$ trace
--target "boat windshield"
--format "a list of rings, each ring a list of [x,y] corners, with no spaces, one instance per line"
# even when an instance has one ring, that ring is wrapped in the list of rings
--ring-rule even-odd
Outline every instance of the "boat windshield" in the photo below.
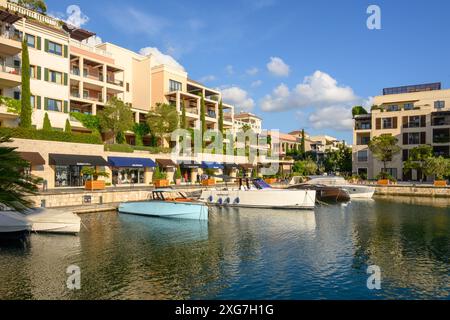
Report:
[[[313,184],[332,185],[339,185],[346,184],[346,180],[342,177],[316,177],[318,178],[313,178],[305,183],[309,184]]]
[[[271,186],[264,181],[265,180],[260,179],[256,179],[252,181],[254,182],[253,183],[256,188],[260,190],[265,189],[271,189]]]
[[[168,200],[175,199],[186,198],[185,194],[180,192],[172,191],[154,191],[153,194],[153,199],[156,200]]]

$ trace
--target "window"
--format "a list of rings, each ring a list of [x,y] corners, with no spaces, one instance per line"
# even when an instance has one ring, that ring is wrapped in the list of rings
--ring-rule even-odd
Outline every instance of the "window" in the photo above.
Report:
[[[31,95],[30,97],[31,107],[34,108],[36,107],[36,99],[34,95]]]
[[[63,82],[63,76],[61,72],[60,72],[49,70],[49,81],[52,82],[59,84],[62,84]]]
[[[413,110],[414,107],[413,103],[408,103],[404,104],[404,110]]]
[[[129,92],[130,90],[130,85],[127,81],[126,86],[126,91]]]
[[[47,110],[54,111],[61,111],[62,107],[62,101],[53,99],[48,99],[47,102]]]
[[[181,91],[182,89],[182,83],[172,80],[169,80],[169,90],[170,92],[177,91]]]
[[[386,110],[389,112],[395,111],[399,111],[399,106],[397,105],[391,105],[387,106]]]
[[[385,172],[394,178],[397,179],[397,168],[386,168]]]
[[[51,53],[62,56],[62,45],[49,41],[48,44],[48,52]]]
[[[368,160],[368,151],[366,150],[360,150],[362,151],[358,151],[357,156],[358,162],[367,162]]]
[[[21,99],[21,95],[20,91],[14,91],[14,99],[19,100]]]
[[[409,133],[408,138],[408,144],[411,145],[416,144],[420,144],[420,133],[416,132],[418,133]]]
[[[382,123],[383,121],[383,129],[392,129],[393,127],[393,125],[392,118],[383,118]]]
[[[28,47],[35,48],[36,46],[36,37],[32,35],[28,34],[25,35],[25,36]]]
[[[33,79],[37,79],[37,67],[32,65],[30,67],[30,78]]]
[[[420,116],[413,116],[409,117],[409,128],[415,128],[420,127],[421,123],[421,121],[419,120],[421,120]]]
[[[370,140],[370,136],[361,136],[361,140],[360,141],[361,145],[368,145],[371,139]]]
[[[441,109],[445,108],[445,101],[435,101],[434,104],[435,109]]]

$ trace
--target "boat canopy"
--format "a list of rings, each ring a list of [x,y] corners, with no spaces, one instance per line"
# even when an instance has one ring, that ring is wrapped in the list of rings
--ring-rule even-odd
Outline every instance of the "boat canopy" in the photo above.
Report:
[[[203,161],[202,164],[202,168],[205,169],[224,169],[224,165],[216,162],[207,162]]]
[[[132,167],[149,168],[156,167],[156,163],[151,159],[147,158],[142,158],[122,157],[108,157],[108,163],[113,167]]]
[[[104,158],[100,156],[82,155],[60,154],[49,154],[49,165],[63,165],[86,166],[109,166],[108,162]]]

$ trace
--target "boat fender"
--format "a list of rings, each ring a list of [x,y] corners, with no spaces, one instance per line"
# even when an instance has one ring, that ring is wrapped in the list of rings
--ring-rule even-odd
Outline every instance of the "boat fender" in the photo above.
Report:
[[[235,204],[239,204],[240,202],[240,200],[238,196],[234,201]]]
[[[229,197],[227,197],[224,202],[225,204],[229,204],[231,200]]]
[[[213,196],[212,195],[208,197],[208,201],[211,202],[213,201]]]
[[[223,201],[222,202],[222,198],[219,198],[218,201],[219,204],[221,205]]]

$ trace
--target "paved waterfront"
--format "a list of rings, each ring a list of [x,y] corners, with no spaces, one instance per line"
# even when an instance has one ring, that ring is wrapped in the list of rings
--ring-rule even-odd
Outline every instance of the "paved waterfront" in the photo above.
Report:
[[[81,215],[85,228],[79,237],[46,235],[33,235],[25,246],[5,247],[0,248],[0,299],[20,298],[25,299],[61,298],[66,299],[240,299],[245,298],[268,299],[367,299],[450,298],[450,214],[448,207],[405,199],[354,202],[347,206],[332,206],[320,207],[313,211],[214,210],[208,224],[194,221],[178,221],[122,215],[112,212],[106,212]],[[81,268],[81,290],[74,292],[66,289],[66,267],[73,264]],[[366,272],[369,265],[379,265],[382,277],[381,290],[369,290],[366,285],[368,276]]]

